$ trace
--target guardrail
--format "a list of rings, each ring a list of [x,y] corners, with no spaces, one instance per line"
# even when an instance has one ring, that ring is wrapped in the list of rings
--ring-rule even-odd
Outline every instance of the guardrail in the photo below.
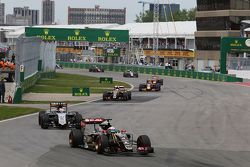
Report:
[[[105,68],[103,69],[109,71],[123,72],[127,70],[132,70],[136,72],[146,74],[161,75],[177,77],[181,77],[188,78],[206,80],[212,81],[231,82],[243,82],[243,80],[244,79],[235,77],[235,76],[217,73],[209,73],[193,71],[175,70],[164,69],[164,67],[160,67],[140,66],[127,65],[119,64],[103,64],[97,63],[99,64],[93,63],[82,63],[62,62],[56,62],[60,65],[66,68],[70,68],[89,69],[92,65],[97,66],[101,68]]]

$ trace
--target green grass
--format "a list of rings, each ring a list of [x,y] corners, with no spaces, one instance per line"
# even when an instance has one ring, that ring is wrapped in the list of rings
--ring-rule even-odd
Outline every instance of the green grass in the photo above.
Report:
[[[59,102],[57,101],[28,101],[24,100],[20,103],[23,104],[48,104],[52,102]],[[84,102],[86,101],[59,101],[62,102],[69,104],[75,104]]]
[[[0,106],[0,120],[2,120],[16,117],[29,114],[34,113],[41,111],[42,111],[42,109],[32,108],[16,107]]]
[[[95,77],[79,75],[74,74],[70,74],[56,73],[56,74],[55,78],[51,79],[42,79],[38,81],[36,85],[25,91],[25,93],[31,93],[29,92],[36,93],[72,93],[72,87],[89,87],[91,93],[103,93],[104,91],[112,89],[115,85],[122,85],[129,89],[130,85],[126,84],[126,83],[114,81],[113,84],[102,83],[99,83],[99,78]]]

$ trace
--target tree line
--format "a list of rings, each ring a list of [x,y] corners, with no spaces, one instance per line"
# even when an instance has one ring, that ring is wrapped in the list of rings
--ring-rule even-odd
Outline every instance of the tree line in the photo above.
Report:
[[[164,17],[166,16],[159,16],[159,20],[160,22],[173,21],[195,21],[195,18],[196,8],[194,8],[187,10],[188,9],[183,9],[179,11],[174,13],[166,18]],[[144,14],[142,13],[141,13],[138,15],[136,15],[136,19],[135,22],[153,22],[153,20],[154,16],[153,11],[146,10]]]

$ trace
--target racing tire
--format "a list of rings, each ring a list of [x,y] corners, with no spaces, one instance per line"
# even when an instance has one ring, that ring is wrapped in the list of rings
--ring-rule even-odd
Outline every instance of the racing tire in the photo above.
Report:
[[[160,91],[161,89],[161,84],[159,83],[157,84],[156,85],[156,91]]]
[[[133,99],[131,97],[131,93],[129,93],[128,96],[128,100],[129,100]]]
[[[123,77],[126,77],[126,73],[123,73]]]
[[[70,147],[75,148],[80,147],[78,146],[83,146],[84,144],[82,131],[78,129],[73,129],[70,131],[69,138],[69,143]]]
[[[160,83],[162,86],[163,84],[163,79],[161,79],[157,82]]]
[[[96,150],[97,154],[103,154],[105,148],[108,147],[108,143],[109,143],[108,137],[104,135],[100,135],[97,139],[96,146]]]
[[[48,129],[49,125],[49,115],[48,114],[44,114],[41,118],[42,118],[41,121],[41,128],[44,129]]]
[[[38,122],[40,126],[41,124],[42,118],[45,113],[45,111],[40,111],[38,117]]]
[[[92,72],[92,69],[89,69],[89,72]]]
[[[107,93],[105,91],[103,94],[103,101],[107,101]]]
[[[104,69],[101,69],[101,72],[104,72]]]
[[[138,78],[138,73],[135,73],[134,76],[136,78]]]
[[[143,89],[143,85],[141,83],[139,86],[139,91],[142,91]]]
[[[140,135],[137,139],[137,148],[140,147],[144,147],[151,148],[151,142],[148,136],[146,135]],[[145,155],[149,153],[147,152],[143,152],[145,153],[140,153],[144,155]]]
[[[75,128],[77,129],[81,129],[81,121],[83,120],[82,115],[77,112],[74,113],[76,113],[75,118],[75,122],[76,120],[75,124],[76,124]]]

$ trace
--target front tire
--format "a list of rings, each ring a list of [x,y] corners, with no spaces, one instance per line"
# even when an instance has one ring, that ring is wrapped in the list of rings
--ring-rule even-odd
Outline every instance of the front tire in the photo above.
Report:
[[[98,154],[103,154],[105,148],[108,147],[108,137],[104,135],[100,135],[97,139],[96,146],[96,150]]]
[[[151,142],[148,136],[146,135],[140,135],[137,140],[137,148],[142,147],[144,147],[151,148]],[[147,152],[143,152],[145,153],[141,153],[145,155],[149,153]]]
[[[48,129],[49,125],[49,115],[48,114],[44,114],[42,117],[41,122],[41,128],[44,129]]]
[[[74,128],[78,129],[81,129],[81,121],[83,120],[82,115],[77,112],[76,111],[75,119],[76,123],[75,121],[76,127]]]
[[[69,144],[72,148],[76,148],[82,145],[84,145],[83,136],[82,132],[80,131],[82,130],[76,129],[72,129],[69,135]]]

